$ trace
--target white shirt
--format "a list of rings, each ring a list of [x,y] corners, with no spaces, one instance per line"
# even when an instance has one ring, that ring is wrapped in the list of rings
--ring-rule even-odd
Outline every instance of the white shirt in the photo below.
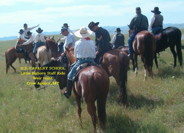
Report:
[[[65,36],[61,38],[60,37],[58,44],[58,45],[63,41],[65,41],[66,37]],[[72,30],[68,28],[68,32],[74,35],[73,31]]]
[[[32,34],[31,36],[27,41],[22,44],[23,45],[27,45],[34,42],[34,36]]]
[[[96,57],[95,44],[93,40],[79,39],[80,40],[76,41],[74,51],[74,56],[77,58],[94,58]]]
[[[64,51],[65,51],[65,47],[68,47],[69,44],[73,44],[71,46],[72,49],[74,47],[76,40],[74,35],[70,33],[66,36],[65,42],[63,46]]]
[[[31,27],[26,29],[26,31],[24,28],[24,33],[23,33],[26,38],[27,36],[27,32],[39,26],[38,24],[37,26]]]
[[[116,40],[116,35],[118,34],[115,34],[112,39],[111,42],[113,44],[114,44]]]
[[[20,38],[22,40],[26,41],[29,40],[24,37],[24,34],[19,34],[18,38]]]
[[[44,34],[40,33],[38,33],[35,37],[34,41],[35,43],[40,42],[46,42]]]

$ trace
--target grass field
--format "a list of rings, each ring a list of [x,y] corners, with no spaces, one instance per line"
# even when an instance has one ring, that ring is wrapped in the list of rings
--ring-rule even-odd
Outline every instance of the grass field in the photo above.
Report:
[[[161,53],[158,59],[159,65],[159,71],[154,66],[153,70],[154,74],[154,79],[148,78],[148,81],[143,81],[143,71],[142,62],[139,62],[139,69],[137,78],[131,70],[128,73],[128,98],[129,106],[126,108],[118,103],[118,96],[119,92],[118,87],[115,83],[113,78],[111,78],[110,90],[108,96],[106,112],[107,110],[107,123],[105,133],[184,133],[184,69],[179,67],[173,68],[173,58],[169,49]],[[73,96],[69,100],[59,94],[59,86],[50,86],[45,89],[39,90],[34,89],[34,87],[26,85],[26,81],[33,81],[32,76],[24,76],[20,75],[20,66],[30,66],[30,64],[25,64],[22,59],[22,64],[19,64],[18,60],[13,64],[17,69],[17,73],[14,73],[12,69],[9,70],[9,74],[5,74],[5,62],[4,51],[8,48],[15,45],[15,41],[2,41],[0,44],[0,110],[0,133],[91,133],[93,129],[90,116],[87,112],[85,103],[81,104],[83,109],[82,116],[83,126],[81,129],[77,113],[77,106]],[[183,45],[184,41],[182,41]]]

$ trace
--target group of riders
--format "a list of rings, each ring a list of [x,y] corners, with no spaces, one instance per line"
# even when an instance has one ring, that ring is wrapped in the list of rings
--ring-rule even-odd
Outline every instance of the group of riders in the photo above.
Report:
[[[64,94],[68,99],[70,97],[72,88],[76,73],[77,73],[77,67],[84,63],[94,63],[100,64],[103,56],[106,52],[119,47],[124,46],[124,36],[121,32],[121,29],[119,28],[116,29],[117,34],[113,35],[112,41],[109,32],[105,29],[101,27],[98,26],[100,22],[93,22],[93,21],[88,24],[89,31],[86,27],[81,27],[80,29],[75,32],[72,32],[69,28],[68,24],[64,23],[61,29],[61,33],[64,37],[59,40],[58,45],[59,51],[62,52],[62,56],[64,55],[65,51],[65,47],[70,48],[74,48],[74,55],[77,59],[76,63],[74,64],[69,73],[67,77],[68,78],[67,83],[67,89]],[[136,11],[136,15],[131,21],[129,25],[130,30],[133,30],[133,34],[130,35],[128,42],[129,52],[128,50],[128,55],[131,59],[133,52],[132,44],[135,37],[137,33],[144,30],[148,30],[148,26],[149,26],[147,17],[141,13],[141,8],[137,6]],[[20,31],[20,38],[25,41],[24,43],[16,47],[17,51],[21,46],[22,45],[27,45],[31,43],[34,43],[33,53],[35,54],[38,47],[44,45],[46,41],[45,36],[42,32],[44,31],[40,28],[39,28],[35,31],[38,33],[34,38],[30,30],[31,30],[37,27],[39,27],[39,25],[35,26],[31,28],[28,28],[27,24],[24,24],[24,31],[22,28]],[[161,15],[158,7],[155,7],[151,12],[155,13],[154,14],[151,20],[150,27],[151,30],[154,35],[162,31],[163,27],[163,16]],[[95,34],[95,43],[94,41],[90,39],[90,35],[94,32]],[[80,39],[76,41],[76,40],[75,36],[79,38]],[[60,42],[64,42],[65,43],[60,43]]]

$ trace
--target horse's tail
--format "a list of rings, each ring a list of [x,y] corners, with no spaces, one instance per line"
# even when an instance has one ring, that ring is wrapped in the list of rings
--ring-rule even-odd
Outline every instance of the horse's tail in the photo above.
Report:
[[[178,59],[181,66],[183,62],[182,54],[182,52],[181,48],[182,50],[181,45],[181,32],[178,28],[177,32],[176,36],[177,34],[177,38],[175,39],[177,39],[176,46],[178,57]]]
[[[144,54],[145,60],[144,60],[146,65],[148,66],[146,67],[151,67],[152,69],[153,63],[153,59],[155,55],[155,49],[156,47],[155,42],[154,35],[150,33],[146,34],[146,35],[144,39]]]
[[[9,66],[8,63],[7,51],[5,51],[5,55],[6,65],[6,73],[8,73]]]
[[[127,55],[125,54],[120,54],[120,60],[121,58],[120,65],[120,74],[119,72],[120,76],[119,74],[120,80],[120,84],[122,96],[122,100],[123,104],[127,104],[127,84],[128,72],[127,74],[129,65],[129,59]]]
[[[106,101],[109,88],[109,78],[105,71],[103,69],[101,69],[105,72],[100,74],[99,73],[95,73],[95,79],[93,83],[95,83],[100,89],[97,90],[97,108],[98,116],[100,123],[101,128],[104,128],[105,127],[106,119]]]

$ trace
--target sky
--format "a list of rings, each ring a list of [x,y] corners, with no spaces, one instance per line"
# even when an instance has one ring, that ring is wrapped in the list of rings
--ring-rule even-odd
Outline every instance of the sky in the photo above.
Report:
[[[100,22],[99,26],[125,26],[129,24],[131,20],[135,15],[135,8],[140,6],[142,10],[142,14],[146,15],[149,21],[153,15],[151,12],[155,6],[158,6],[164,17],[164,24],[173,23],[178,23],[176,24],[184,23],[184,0],[0,0],[0,37],[13,36],[17,36],[19,30],[23,28],[23,24],[27,23],[29,28],[30,27],[40,24],[40,27],[46,32],[58,31],[59,33],[63,23],[68,23],[71,30],[78,29],[83,26],[88,26],[89,22],[93,21],[96,22]],[[35,32],[36,28],[32,31]]]

